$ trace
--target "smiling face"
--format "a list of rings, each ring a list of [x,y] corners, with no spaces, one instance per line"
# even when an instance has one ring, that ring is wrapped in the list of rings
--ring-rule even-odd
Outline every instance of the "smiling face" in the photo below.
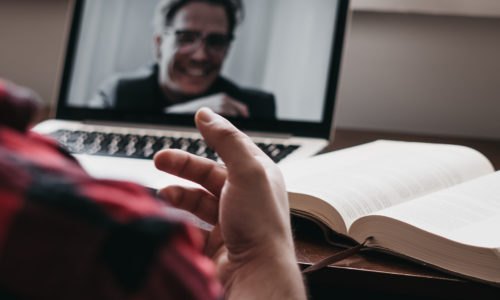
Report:
[[[183,96],[193,97],[206,91],[211,85],[220,73],[224,59],[226,55],[226,50],[220,55],[214,55],[207,51],[206,41],[201,41],[200,45],[193,50],[187,53],[181,49],[175,32],[198,32],[204,37],[211,35],[228,35],[228,21],[225,9],[221,6],[200,2],[191,2],[178,10],[168,28],[168,32],[155,37],[157,60],[159,67],[159,84],[163,91],[167,96],[175,101]]]

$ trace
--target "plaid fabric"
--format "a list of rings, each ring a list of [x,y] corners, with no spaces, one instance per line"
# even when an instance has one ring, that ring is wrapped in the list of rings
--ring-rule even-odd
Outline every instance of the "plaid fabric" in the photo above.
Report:
[[[222,288],[216,279],[214,264],[201,254],[202,240],[199,232],[169,213],[147,190],[132,183],[98,180],[89,177],[72,156],[59,147],[54,141],[26,130],[28,122],[36,110],[28,95],[18,88],[0,80],[0,299],[216,299],[222,297]]]

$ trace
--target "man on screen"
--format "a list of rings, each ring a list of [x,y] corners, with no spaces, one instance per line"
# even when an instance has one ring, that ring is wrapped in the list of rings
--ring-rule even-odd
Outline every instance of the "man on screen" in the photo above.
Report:
[[[234,30],[241,16],[242,4],[240,0],[165,0],[159,2],[155,15],[155,29],[154,40],[156,64],[147,69],[125,77],[114,78],[105,83],[97,96],[90,102],[93,107],[104,107],[145,112],[193,113],[202,106],[209,107],[221,114],[234,117],[275,118],[275,103],[273,94],[239,87],[219,74],[228,52],[233,36]]]

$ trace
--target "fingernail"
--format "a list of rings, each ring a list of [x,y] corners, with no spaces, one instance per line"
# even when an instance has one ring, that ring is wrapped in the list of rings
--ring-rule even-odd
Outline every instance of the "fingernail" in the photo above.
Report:
[[[203,122],[206,123],[207,123],[211,122],[214,118],[214,113],[211,109],[207,108],[201,108],[199,111],[198,115],[198,119]]]

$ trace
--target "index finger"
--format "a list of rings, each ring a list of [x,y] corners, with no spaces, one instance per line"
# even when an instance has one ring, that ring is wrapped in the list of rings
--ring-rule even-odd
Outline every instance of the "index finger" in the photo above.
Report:
[[[235,164],[243,165],[254,164],[253,158],[260,157],[265,160],[270,160],[270,158],[246,135],[240,131],[226,119],[216,114],[208,108],[202,108],[196,114],[195,119],[198,129],[203,136],[208,146],[215,150],[220,157],[228,167]]]

